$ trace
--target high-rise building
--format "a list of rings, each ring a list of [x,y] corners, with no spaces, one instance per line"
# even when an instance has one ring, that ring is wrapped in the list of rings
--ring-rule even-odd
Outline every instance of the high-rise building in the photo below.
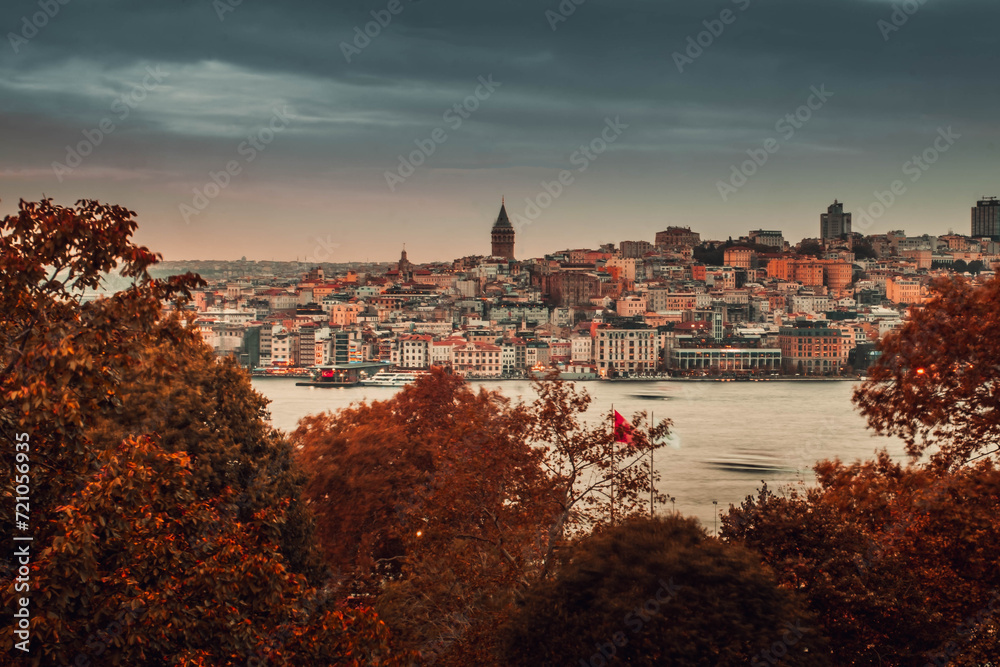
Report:
[[[843,212],[843,204],[836,200],[828,209],[827,213],[821,215],[821,222],[820,239],[836,239],[845,234],[851,234],[852,228],[852,214]]]
[[[494,224],[491,231],[492,251],[492,256],[512,260],[514,259],[514,250],[515,230],[511,224],[505,208],[505,203],[502,201],[501,209],[497,219]]]
[[[971,209],[972,216],[971,223],[971,237],[989,237],[994,240],[1000,240],[1000,200],[996,197],[987,197],[977,202],[977,206]]]

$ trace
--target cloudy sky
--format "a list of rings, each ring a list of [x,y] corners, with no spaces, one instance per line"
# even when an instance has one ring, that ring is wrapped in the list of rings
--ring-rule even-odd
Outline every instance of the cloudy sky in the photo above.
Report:
[[[737,237],[754,228],[782,229],[791,241],[817,234],[820,213],[837,197],[851,211],[880,212],[876,194],[900,180],[895,201],[871,221],[870,234],[903,228],[909,233],[969,232],[969,209],[980,195],[1000,194],[1000,98],[997,0],[761,0],[527,0],[488,3],[466,0],[386,0],[349,2],[232,0],[4,0],[0,19],[0,214],[14,211],[18,200],[48,196],[65,205],[85,197],[126,205],[139,213],[139,241],[173,259],[271,259],[382,260],[396,258],[403,243],[417,263],[488,252],[488,233],[503,195],[518,228],[517,256],[536,256],[562,248],[647,238],[668,225],[690,226],[707,238]]]

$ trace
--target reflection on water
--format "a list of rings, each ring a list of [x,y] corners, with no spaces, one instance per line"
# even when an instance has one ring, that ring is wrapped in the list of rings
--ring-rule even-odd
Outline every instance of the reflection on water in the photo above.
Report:
[[[657,451],[653,464],[663,477],[660,491],[675,498],[676,511],[698,517],[711,530],[714,523],[714,500],[718,501],[720,514],[758,489],[765,480],[771,489],[813,481],[811,467],[817,460],[837,458],[846,461],[871,458],[877,449],[885,448],[897,459],[904,455],[901,441],[873,436],[849,400],[854,382],[809,382],[665,382],[661,383],[589,382],[579,384],[594,398],[586,417],[591,422],[610,418],[612,407],[630,418],[633,412],[646,411],[651,419],[670,419],[674,423],[667,447]],[[295,386],[295,379],[253,379],[253,385],[272,402],[270,408],[275,428],[291,431],[302,416],[328,410],[336,410],[362,400],[386,400],[400,389],[388,387],[313,388]],[[529,382],[483,382],[474,384],[498,389],[506,396],[532,401],[534,393]]]

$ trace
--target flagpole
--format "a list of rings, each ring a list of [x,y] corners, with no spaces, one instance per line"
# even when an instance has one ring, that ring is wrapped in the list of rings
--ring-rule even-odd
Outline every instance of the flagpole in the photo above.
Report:
[[[611,526],[614,526],[614,485],[615,463],[615,443],[616,439],[615,428],[615,413],[613,404],[612,403],[611,422],[612,427],[611,432],[612,437],[611,448],[611,457],[610,512],[610,518]]]
[[[649,465],[650,477],[650,515],[652,519],[654,516],[654,494],[655,494],[653,473],[654,471],[653,459],[654,447],[654,443],[651,436],[650,441],[650,461]],[[653,430],[651,425],[654,420],[653,414],[651,411],[649,424],[650,432]]]

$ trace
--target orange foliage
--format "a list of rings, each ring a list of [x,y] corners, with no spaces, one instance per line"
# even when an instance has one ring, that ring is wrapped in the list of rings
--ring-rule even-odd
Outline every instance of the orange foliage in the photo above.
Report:
[[[1000,594],[1000,575],[996,568],[996,554],[1000,552],[1000,471],[988,461],[950,471],[917,466],[900,466],[883,453],[877,460],[849,465],[829,461],[816,467],[820,487],[779,497],[764,489],[757,498],[751,497],[724,517],[722,536],[754,548],[787,586],[805,593],[832,641],[837,665],[921,665],[943,655],[953,665],[977,665],[1000,654],[1000,614],[995,600]],[[979,618],[972,628],[967,620]]]
[[[157,281],[147,273],[160,257],[130,241],[137,224],[132,211],[87,200],[67,209],[46,201],[20,203],[19,213],[0,220],[0,443],[15,443],[15,435],[26,434],[30,441],[31,635],[27,664],[187,664],[244,665],[255,659],[273,664],[405,665],[408,655],[388,651],[388,631],[369,608],[346,611],[308,584],[280,553],[297,488],[289,469],[289,446],[263,427],[264,406],[243,375],[206,357],[196,331],[165,311],[165,303],[183,304],[203,281],[192,274]],[[13,455],[0,457],[0,524],[13,526]],[[0,551],[0,596],[5,609],[27,592],[15,590],[12,549]],[[106,273],[116,270],[134,281],[130,288],[95,299],[84,299],[85,291],[100,287]],[[177,360],[196,359],[205,375],[186,393],[173,390],[184,384]],[[163,395],[136,390],[141,376],[159,361],[173,371],[149,372],[164,379]],[[9,614],[0,626],[0,639],[12,647],[14,630]],[[147,433],[174,448],[165,452]],[[309,521],[298,519],[296,531],[304,531]],[[198,398],[202,383],[212,394]]]
[[[886,336],[881,344],[882,356],[870,371],[870,377],[855,393],[854,398],[872,428],[880,433],[899,436],[904,439],[911,454],[917,457],[930,449],[936,464],[947,466],[960,465],[978,455],[996,452],[1000,446],[1000,345],[996,333],[1000,324],[1000,279],[994,278],[980,286],[974,286],[963,278],[953,277],[939,280],[932,285],[937,295],[923,307],[912,311],[912,316],[901,329]]]

